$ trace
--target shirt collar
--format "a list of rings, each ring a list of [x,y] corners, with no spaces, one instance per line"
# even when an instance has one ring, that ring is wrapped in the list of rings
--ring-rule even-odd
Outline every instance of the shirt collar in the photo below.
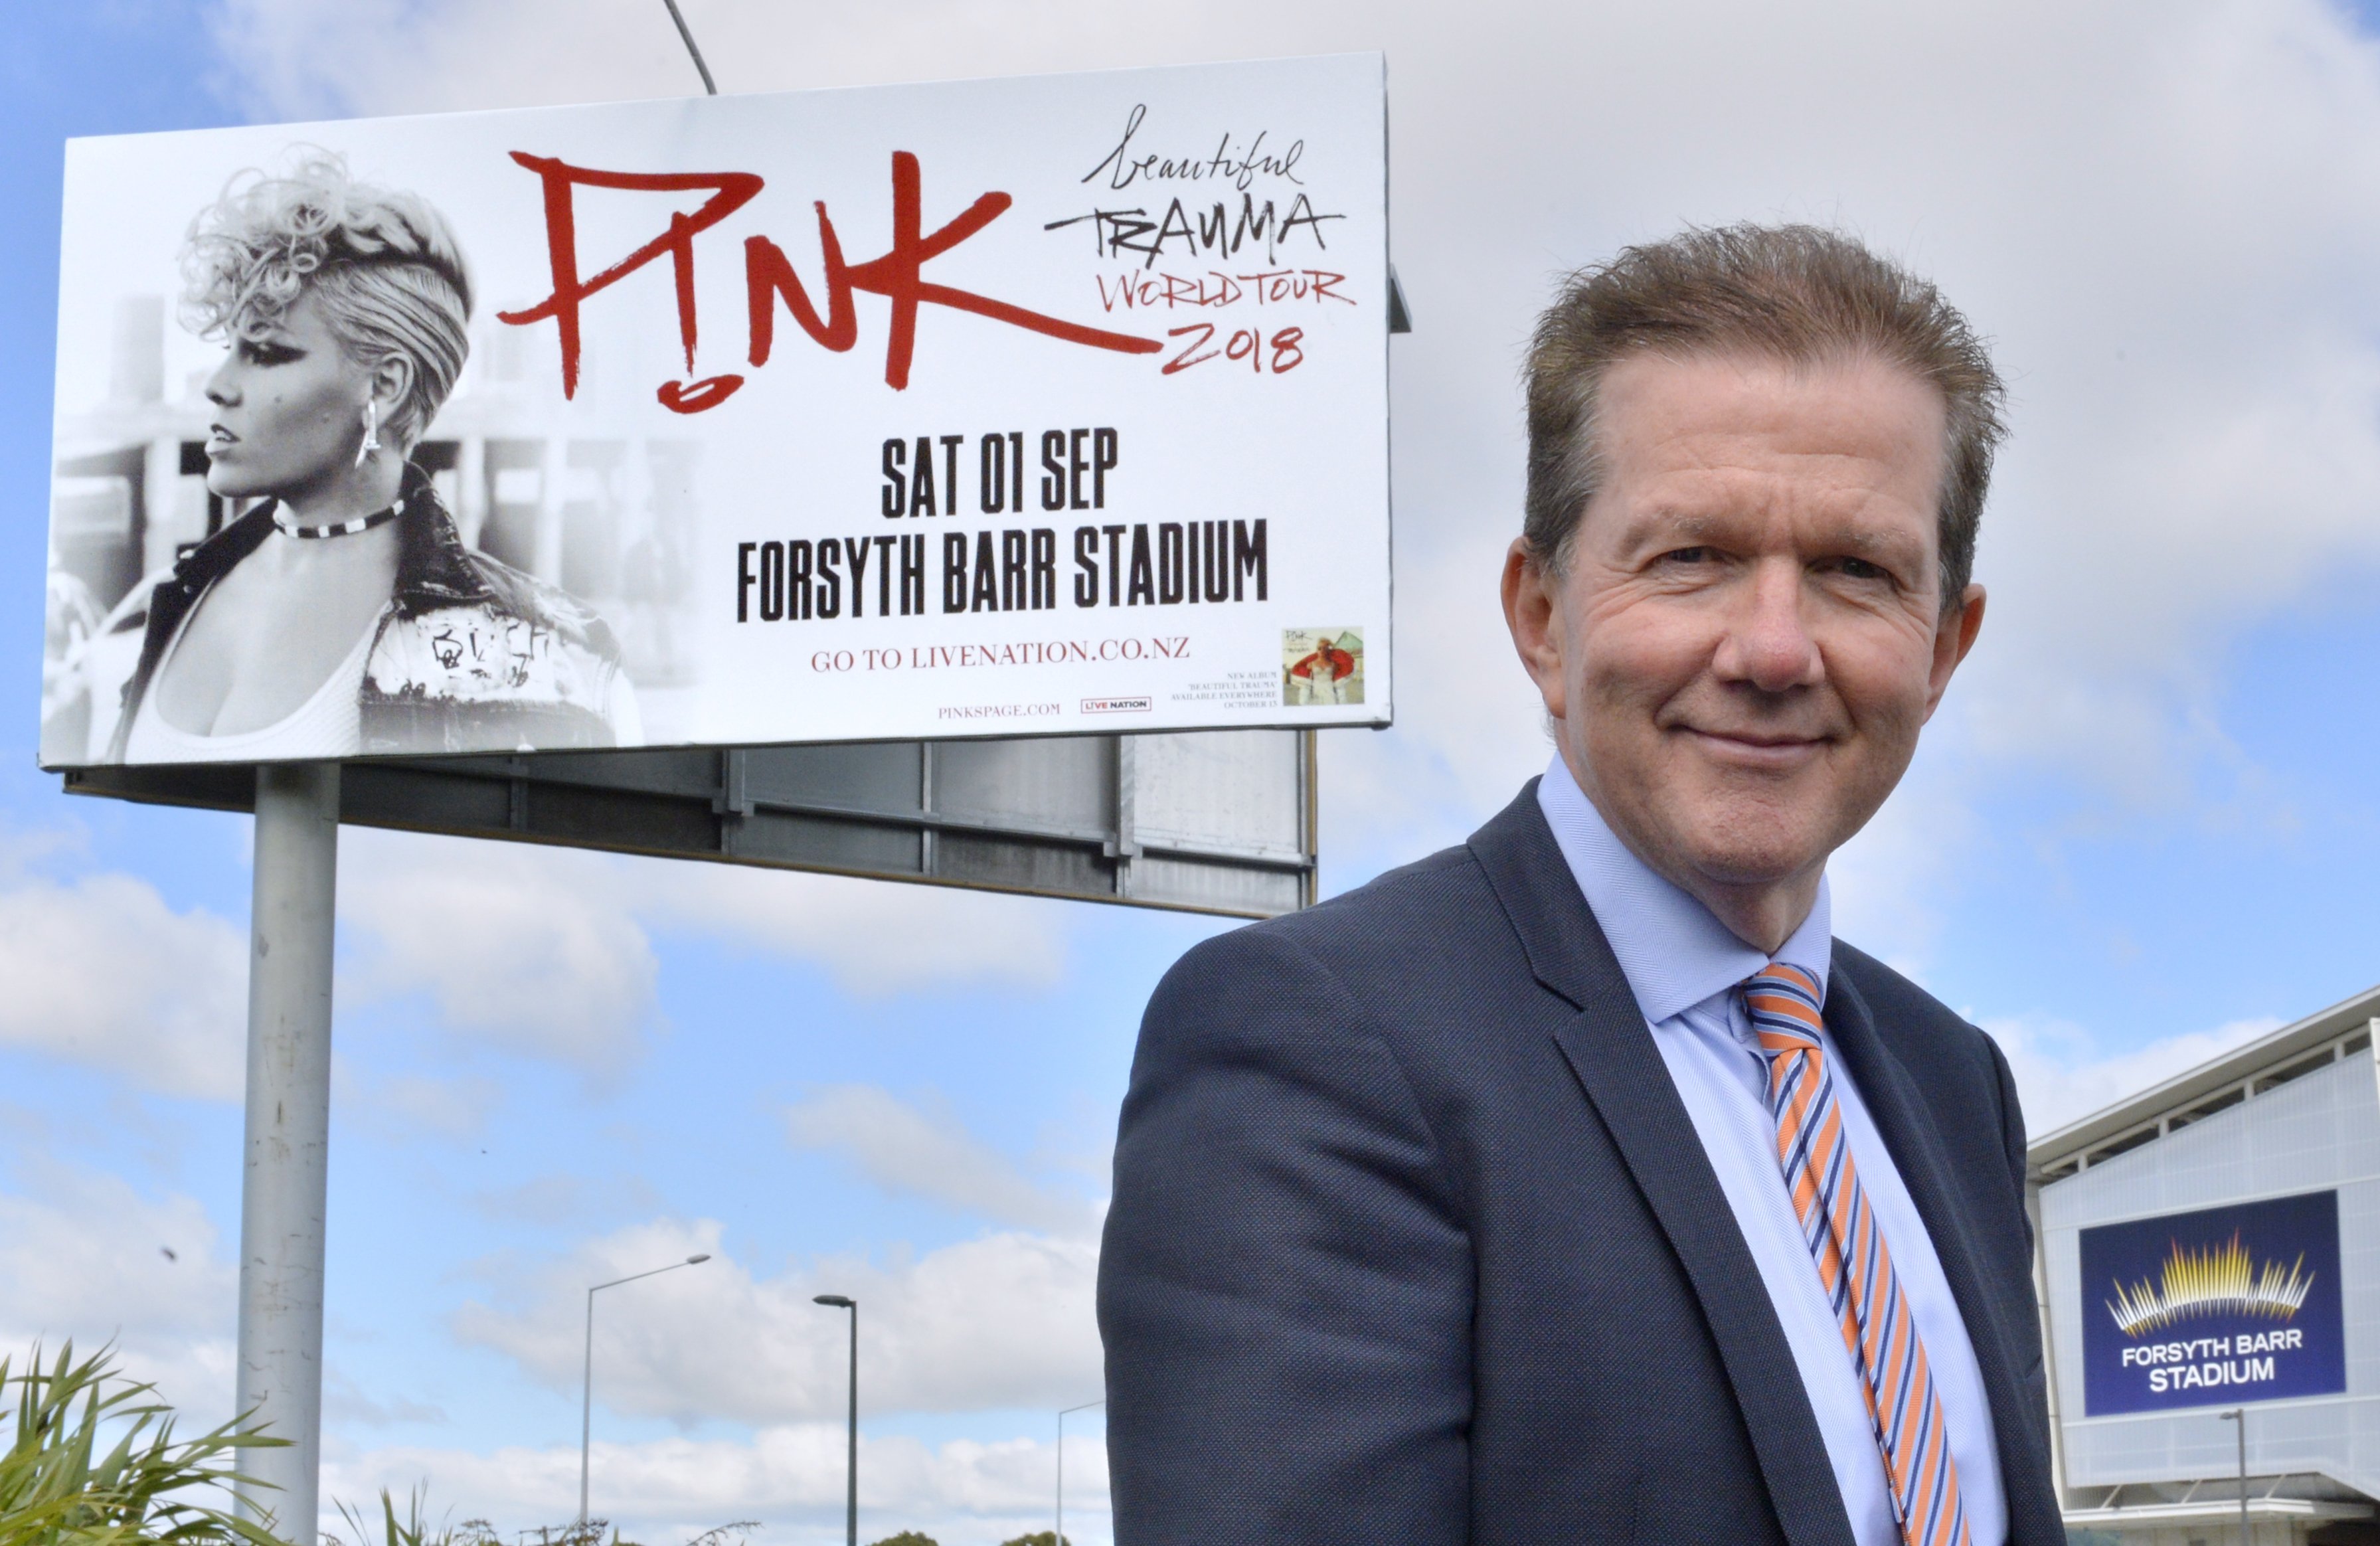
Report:
[[[1621,842],[1575,782],[1558,752],[1539,784],[1537,800],[1573,877],[1613,951],[1645,1018],[1655,1025],[1737,985],[1769,965],[1771,959],[1733,934],[1702,903],[1649,867]],[[1831,956],[1830,901],[1828,883],[1822,875],[1812,910],[1774,957],[1815,977],[1823,1000]]]

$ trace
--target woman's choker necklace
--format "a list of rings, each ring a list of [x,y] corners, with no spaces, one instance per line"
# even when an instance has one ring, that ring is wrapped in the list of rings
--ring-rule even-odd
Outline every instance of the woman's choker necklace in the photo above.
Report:
[[[395,519],[404,512],[405,503],[401,497],[393,505],[377,512],[339,523],[312,526],[301,525],[290,517],[284,507],[276,504],[273,517],[275,526],[286,535],[300,539],[322,539],[358,534]]]

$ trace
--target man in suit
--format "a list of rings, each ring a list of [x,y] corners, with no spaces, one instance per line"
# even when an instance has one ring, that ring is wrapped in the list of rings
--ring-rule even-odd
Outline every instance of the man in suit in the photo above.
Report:
[[[1817,1546],[2060,1546],[2023,1201],[2023,1127],[2007,1064],[1990,1040],[1888,968],[1830,937],[1825,863],[1888,796],[1982,622],[1985,595],[1969,577],[2002,392],[1982,343],[1933,287],[1834,232],[1739,225],[1634,249],[1575,276],[1540,323],[1530,355],[1528,507],[1502,578],[1512,638],[1542,697],[1556,752],[1544,775],[1468,841],[1307,911],[1208,941],[1171,970],[1148,1008],[1122,1120],[1099,1290],[1120,1546],[1678,1542]]]

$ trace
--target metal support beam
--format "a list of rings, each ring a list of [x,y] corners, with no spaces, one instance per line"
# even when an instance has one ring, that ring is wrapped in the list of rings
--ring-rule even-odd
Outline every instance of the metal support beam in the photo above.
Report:
[[[1114,860],[1114,886],[1117,896],[1127,898],[1134,896],[1134,862],[1142,852],[1136,838],[1135,816],[1138,801],[1136,737],[1123,735],[1114,738],[1113,834],[1102,844],[1108,857]]]
[[[1317,883],[1314,732],[1258,730],[743,749],[674,749],[350,761],[342,773],[341,819],[348,823],[880,877],[1261,918],[1311,905]],[[98,767],[66,773],[67,792],[225,810],[250,810],[257,782],[245,767]]]
[[[288,1446],[247,1451],[239,1467],[263,1485],[240,1489],[237,1509],[243,1518],[268,1522],[285,1540],[310,1543],[317,1534],[334,927],[340,769],[334,762],[260,767],[256,773],[252,923],[237,1327],[237,1410]]]

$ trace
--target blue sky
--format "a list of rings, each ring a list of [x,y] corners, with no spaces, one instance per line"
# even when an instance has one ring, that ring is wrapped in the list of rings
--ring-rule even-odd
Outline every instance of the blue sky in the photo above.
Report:
[[[1418,325],[1394,357],[1402,693],[1395,730],[1330,737],[1324,752],[1326,885],[1336,890],[1467,832],[1543,762],[1547,749],[1492,607],[1493,562],[1518,518],[1517,355],[1532,312],[1560,269],[1687,221],[1786,216],[1841,222],[1934,274],[1998,342],[2016,410],[1979,564],[1994,612],[1903,792],[1836,866],[1839,926],[2001,1036],[2043,1127],[2380,980],[2369,878],[2380,870],[2380,54],[2355,16],[2314,3],[2002,6],[1966,12],[1707,4],[1597,15],[1513,0],[1453,22],[1427,5],[1231,4],[1203,43],[1090,1],[903,0],[852,18],[733,0],[686,0],[725,89],[755,90],[1379,46],[1390,58],[1398,263]],[[702,1248],[718,1260],[604,1297],[596,1502],[657,1540],[731,1516],[761,1516],[768,1543],[840,1540],[841,1322],[807,1296],[846,1287],[868,1302],[865,1540],[915,1524],[958,1546],[1043,1523],[1053,1410],[1099,1394],[1087,1287],[1107,1150],[1141,1001],[1208,919],[356,834],[345,843],[331,1268],[331,1489],[345,1497],[428,1478],[434,1503],[519,1527],[567,1516],[575,1491],[578,1288]],[[0,1337],[109,1337],[199,1415],[227,1402],[248,830],[243,819],[66,799],[33,763],[61,138],[261,119],[669,94],[692,85],[657,0],[390,0],[333,7],[285,0],[110,0],[17,17],[6,67],[0,401],[0,645],[20,662],[0,698]],[[1104,1540],[1094,1413],[1069,1424],[1070,1534]],[[424,900],[472,910],[490,951],[458,961],[410,926]],[[907,974],[853,919],[952,943],[938,975]]]

